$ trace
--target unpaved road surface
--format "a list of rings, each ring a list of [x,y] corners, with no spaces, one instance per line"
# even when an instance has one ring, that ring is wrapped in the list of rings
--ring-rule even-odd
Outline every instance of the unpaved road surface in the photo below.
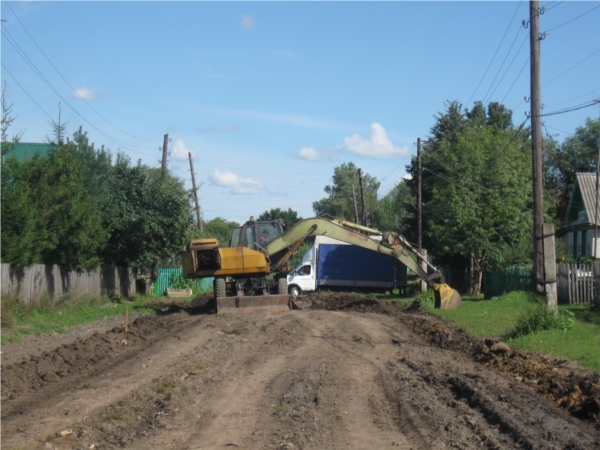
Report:
[[[566,361],[542,359],[513,350],[495,341],[474,340],[435,318],[370,301],[338,296],[298,311],[274,314],[257,311],[240,315],[215,315],[175,309],[164,315],[137,317],[126,334],[123,325],[60,342],[56,347],[3,346],[2,377],[2,449],[265,449],[600,449],[600,378]]]

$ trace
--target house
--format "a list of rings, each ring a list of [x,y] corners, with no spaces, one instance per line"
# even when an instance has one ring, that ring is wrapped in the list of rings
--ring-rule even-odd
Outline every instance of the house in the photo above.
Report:
[[[600,228],[600,200],[598,204],[598,210],[596,213],[596,199],[598,195],[598,189],[596,185],[596,173],[576,173],[576,179],[574,187],[569,203],[563,227],[557,231],[557,238],[562,239],[563,243],[567,246],[569,255],[575,258],[582,256],[590,256],[600,258],[600,247],[599,242],[600,234],[600,230],[596,231],[596,227]]]

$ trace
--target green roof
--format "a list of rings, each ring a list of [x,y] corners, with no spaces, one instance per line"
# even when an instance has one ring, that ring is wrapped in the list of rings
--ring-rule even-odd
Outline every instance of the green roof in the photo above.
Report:
[[[51,148],[50,144],[44,143],[26,143],[18,142],[13,150],[8,152],[6,156],[7,158],[15,155],[18,161],[22,162],[27,158],[32,157],[37,154],[41,156],[45,156],[50,152]]]

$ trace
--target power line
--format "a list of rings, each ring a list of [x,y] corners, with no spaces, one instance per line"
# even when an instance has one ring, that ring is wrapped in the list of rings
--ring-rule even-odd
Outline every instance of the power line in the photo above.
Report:
[[[548,30],[545,31],[548,32],[549,32],[559,28],[572,22],[586,15],[599,8],[600,8],[600,5],[598,5],[590,10],[570,20]]]
[[[90,125],[90,126],[112,142],[132,152],[144,155],[148,154],[137,151],[130,148],[130,145],[123,142],[118,139],[111,136],[94,125],[77,111],[48,80],[20,47],[9,32],[4,28],[2,28],[2,34],[30,67],[34,72],[48,87],[58,97],[78,116],[84,121]],[[132,146],[134,147],[143,149],[142,147]]]
[[[69,83],[61,73],[55,66],[43,51],[32,36],[11,7],[9,2],[6,2],[7,6],[12,10],[13,14],[22,27],[38,49],[63,80],[72,90],[74,94],[96,113],[100,117],[112,126],[123,133],[133,138],[143,141],[150,142],[154,142],[153,140],[149,140],[140,138],[130,134],[116,126],[102,115],[95,109],[82,97],[79,94]]]
[[[587,60],[599,52],[600,52],[600,50],[597,50],[591,54],[571,67],[554,78],[543,85],[542,87],[544,87],[553,82],[557,79],[564,75]]]
[[[514,62],[520,51],[526,41],[528,37],[527,35],[526,35],[521,44],[507,68],[500,80],[490,95],[490,99],[492,97],[495,92],[502,82],[504,78],[507,74],[510,68]],[[522,71],[523,70],[522,68],[520,73],[519,71],[519,76]],[[512,84],[509,90],[512,89]],[[513,43],[514,45],[514,40]],[[512,50],[512,45],[511,48]],[[510,54],[510,49],[509,52]]]
[[[530,57],[528,57],[521,69],[515,78],[509,89],[505,95],[502,99],[501,103],[503,103],[505,99],[511,91],[514,86],[516,82],[519,78],[525,67],[526,67],[530,60]],[[520,104],[516,106],[518,107],[521,103],[518,103]],[[516,107],[512,109],[516,109]]]
[[[573,111],[582,109],[599,104],[600,104],[600,99],[596,99],[587,103],[568,108],[562,110],[556,111],[549,113],[541,114],[541,117],[543,117],[555,115],[562,114]]]
[[[478,84],[473,93],[467,102],[465,106],[468,106],[484,79],[488,72],[503,43],[515,17],[517,12],[521,5],[522,4],[518,3],[517,7],[512,17],[509,22],[508,26],[503,36],[503,37],[487,67],[485,72]]]
[[[600,88],[598,88],[591,91],[587,92],[586,93],[573,98],[556,103],[550,105],[546,105],[546,107],[556,106],[561,104],[566,103],[579,98],[587,96],[587,95],[597,91],[600,90]]]
[[[8,69],[4,65],[2,62],[1,64],[4,69],[11,77],[15,82],[23,91],[32,101],[50,120],[52,120],[51,116],[37,103],[21,85]]]

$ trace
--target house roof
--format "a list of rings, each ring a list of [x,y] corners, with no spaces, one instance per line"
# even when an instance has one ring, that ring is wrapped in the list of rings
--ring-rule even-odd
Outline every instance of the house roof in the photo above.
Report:
[[[6,156],[9,157],[13,155],[15,156],[20,163],[29,157],[30,158],[37,154],[41,156],[45,156],[50,152],[51,148],[50,144],[44,143],[24,143],[20,142],[15,144],[14,150],[10,151]]]
[[[567,211],[567,218],[573,208],[580,209],[581,205],[576,203],[574,200],[576,196],[575,193],[579,189],[583,203],[584,208],[587,216],[585,221],[591,225],[598,224],[600,225],[600,202],[599,205],[598,218],[595,217],[596,199],[598,192],[596,185],[596,173],[576,173],[576,179],[574,189],[570,199]],[[574,221],[571,225],[576,225]]]

